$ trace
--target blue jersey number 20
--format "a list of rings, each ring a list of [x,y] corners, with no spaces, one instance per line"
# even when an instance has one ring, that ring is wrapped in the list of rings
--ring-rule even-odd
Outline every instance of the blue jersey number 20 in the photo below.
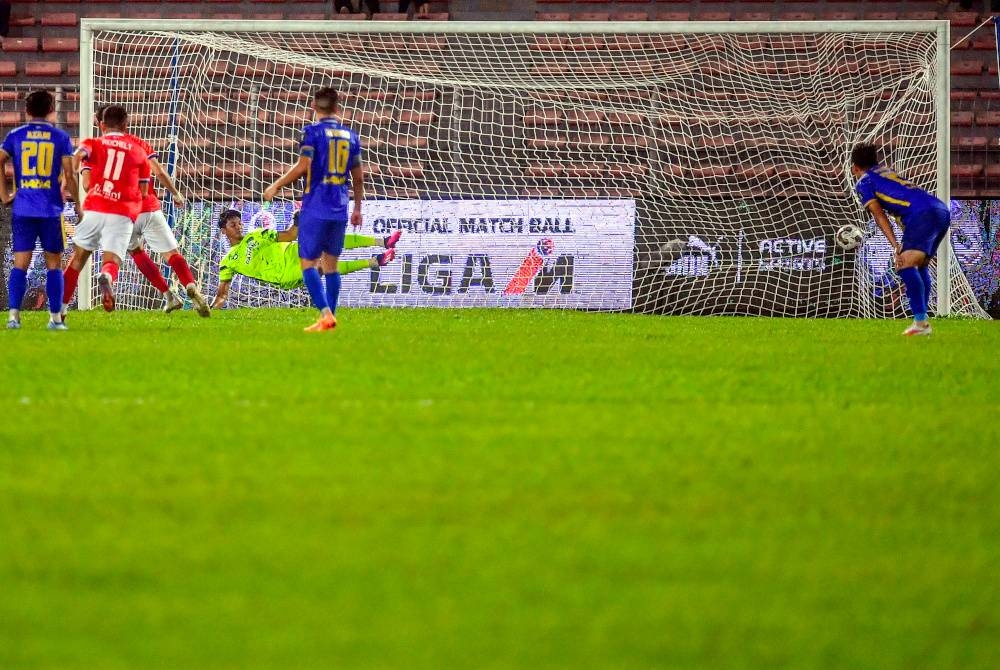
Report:
[[[21,144],[21,175],[27,177],[51,177],[52,173],[54,154],[54,145],[50,142],[38,142],[26,141]]]

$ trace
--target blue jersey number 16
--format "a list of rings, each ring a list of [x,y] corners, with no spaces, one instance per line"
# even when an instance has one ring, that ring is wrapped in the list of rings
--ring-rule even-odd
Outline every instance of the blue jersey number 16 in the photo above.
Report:
[[[346,184],[348,169],[348,165],[350,153],[350,141],[343,139],[334,139],[329,141],[329,147],[327,173],[327,177],[324,181],[331,184],[338,185]]]

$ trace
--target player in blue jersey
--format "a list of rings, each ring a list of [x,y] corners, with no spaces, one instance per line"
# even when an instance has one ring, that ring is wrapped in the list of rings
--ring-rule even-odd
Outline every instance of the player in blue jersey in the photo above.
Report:
[[[341,284],[338,262],[344,244],[350,199],[348,195],[348,181],[353,190],[353,211],[350,216],[351,225],[361,226],[361,202],[363,195],[363,172],[360,141],[357,135],[336,118],[338,107],[337,92],[331,88],[320,88],[312,97],[316,121],[303,129],[298,162],[263,192],[264,202],[270,202],[282,188],[305,176],[306,182],[303,196],[298,237],[303,279],[314,304],[321,312],[316,323],[306,328],[306,332],[319,332],[336,328],[335,315]],[[325,277],[325,288],[318,268],[320,263]]]
[[[852,174],[858,178],[856,189],[862,203],[871,213],[895,251],[895,267],[906,289],[907,297],[914,316],[914,323],[902,333],[907,336],[930,335],[932,331],[927,315],[931,284],[928,262],[935,256],[938,247],[948,234],[950,223],[950,212],[948,206],[929,193],[896,174],[892,169],[878,164],[876,147],[872,144],[858,144],[852,151]],[[903,231],[901,244],[897,239],[886,214],[896,217]]]
[[[78,194],[77,178],[72,169],[72,143],[69,135],[48,121],[54,110],[54,97],[48,91],[40,90],[27,95],[26,110],[30,120],[24,125],[9,132],[0,147],[0,200],[5,204],[13,204],[12,221],[14,264],[8,281],[9,311],[8,329],[20,329],[20,309],[26,290],[27,272],[37,241],[41,242],[47,267],[46,284],[50,315],[48,329],[53,330],[67,330],[60,315],[63,287],[63,277],[60,265],[65,243],[61,217],[64,204],[61,179],[70,194]],[[15,192],[11,193],[2,175],[7,159],[13,162]]]

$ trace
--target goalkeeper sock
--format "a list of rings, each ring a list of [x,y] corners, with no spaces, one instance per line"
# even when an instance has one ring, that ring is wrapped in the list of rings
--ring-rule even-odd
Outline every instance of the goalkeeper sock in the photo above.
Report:
[[[23,302],[27,286],[27,271],[16,267],[11,269],[8,281],[8,288],[9,308],[11,312],[11,319],[16,320],[20,316],[12,313],[16,311],[19,312]]]
[[[926,298],[924,294],[924,284],[916,268],[910,267],[902,269],[898,273],[906,288],[907,296],[915,321],[927,321],[926,306]]]
[[[142,274],[161,294],[166,293],[169,289],[168,284],[159,269],[148,254],[141,248],[129,252],[136,265]]]
[[[375,237],[351,233],[346,233],[345,238],[344,249],[350,249],[377,246],[382,246],[381,241]]]
[[[331,311],[335,315],[341,286],[341,275],[339,271],[325,276],[326,284],[326,300]]]
[[[74,269],[72,266],[67,266],[63,274],[64,278],[63,301],[64,306],[68,306],[73,296],[76,291],[79,277],[79,270]]]
[[[187,287],[195,283],[193,274],[185,258],[178,253],[172,255],[167,262],[177,276],[182,286]]]
[[[338,273],[342,275],[351,273],[372,267],[371,263],[371,259],[363,259],[361,260],[339,261],[337,267]],[[376,262],[375,267],[378,267]]]
[[[924,295],[923,311],[927,313],[931,294],[931,278],[929,270],[927,266],[922,267],[918,268],[918,272],[921,278],[925,288]]]
[[[58,322],[62,320],[59,317],[62,304],[63,288],[63,273],[58,269],[49,269],[46,273],[46,293],[48,301],[50,315],[52,316],[52,320]]]
[[[316,267],[303,269],[303,278],[313,303],[316,308],[322,311],[328,308],[326,297],[324,292],[322,280],[319,272]]]
[[[101,269],[101,273],[108,275],[112,284],[116,282],[118,276],[119,266],[112,262],[108,261],[103,263]]]

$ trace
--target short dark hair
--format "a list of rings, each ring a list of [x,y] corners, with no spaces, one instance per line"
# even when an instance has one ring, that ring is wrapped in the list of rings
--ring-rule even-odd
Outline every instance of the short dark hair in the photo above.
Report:
[[[25,100],[27,114],[33,118],[44,118],[54,111],[55,105],[55,98],[48,90],[38,90],[29,94]]]
[[[330,87],[324,87],[316,90],[313,96],[313,105],[319,111],[328,112],[332,112],[336,110],[338,103],[338,95],[336,90]]]
[[[112,104],[105,107],[100,117],[100,122],[103,122],[106,126],[117,129],[123,129],[128,119],[128,114],[125,108],[119,105]]]
[[[220,229],[224,228],[227,224],[230,219],[235,217],[241,219],[241,213],[237,210],[233,209],[229,209],[223,211],[220,215],[219,222],[218,224]]]
[[[104,111],[110,106],[108,103],[102,103],[97,106],[95,110],[95,118],[98,124],[102,119]]]
[[[861,170],[866,170],[878,164],[877,155],[877,149],[874,143],[860,143],[853,148],[851,155],[852,163]]]

